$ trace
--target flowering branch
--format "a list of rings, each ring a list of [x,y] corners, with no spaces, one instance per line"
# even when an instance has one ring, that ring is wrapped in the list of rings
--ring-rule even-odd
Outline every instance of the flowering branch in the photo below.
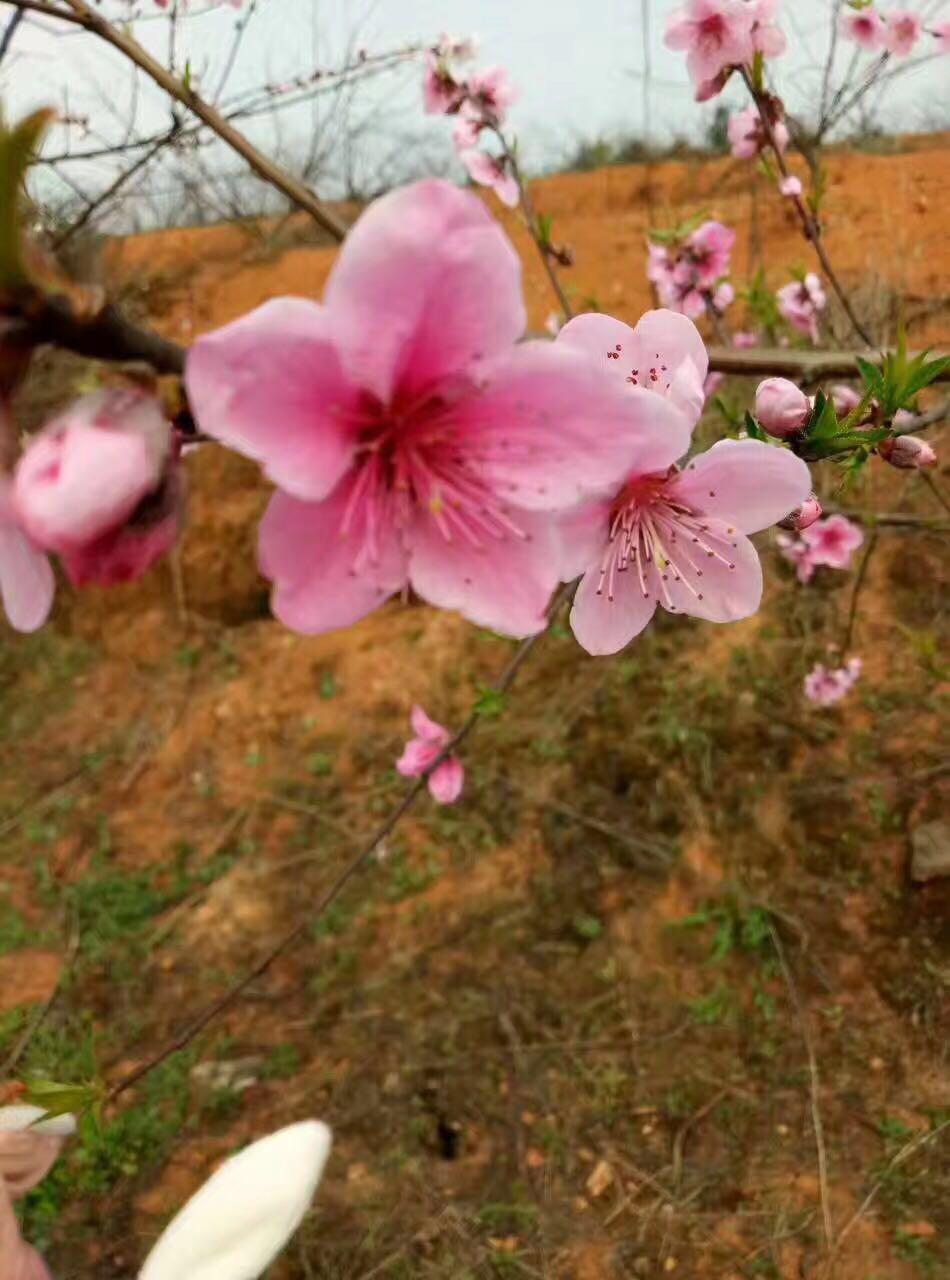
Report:
[[[820,263],[840,302],[854,330],[868,347],[874,345],[871,336],[858,317],[829,259],[822,239],[820,223],[816,216],[810,212],[799,194],[795,194],[790,197],[801,222],[804,236],[813,246]],[[781,147],[777,142],[765,95],[755,82],[747,67],[741,66],[740,72],[759,114],[763,130],[783,180],[791,178]]]
[[[313,909],[307,913],[275,943],[260,961],[219,997],[207,1006],[175,1037],[156,1053],[120,1079],[108,1091],[104,1100],[111,1103],[168,1059],[183,1049],[217,1017],[226,1010],[289,949],[294,946],[329,909],[353,878],[368,865],[374,854],[427,788],[429,778],[462,744],[483,716],[483,698],[480,698],[462,725],[436,755],[425,772],[408,787],[401,800],[341,872]],[[510,690],[522,668],[553,624],[562,606],[569,599],[575,584],[571,583],[561,588],[549,607],[547,625],[542,631],[523,641],[497,680],[491,687],[494,703]]]

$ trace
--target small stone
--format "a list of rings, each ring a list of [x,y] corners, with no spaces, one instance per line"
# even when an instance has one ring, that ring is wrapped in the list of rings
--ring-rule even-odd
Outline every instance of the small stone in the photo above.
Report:
[[[885,1069],[886,1063],[881,1057],[875,1057],[870,1060],[870,1067],[872,1071],[879,1072]]]
[[[924,883],[944,877],[950,877],[950,823],[942,820],[936,820],[916,827],[910,834],[912,857],[911,855],[910,873],[912,880],[918,883]]]
[[[586,1184],[587,1193],[594,1199],[600,1197],[610,1186],[614,1180],[614,1174],[611,1166],[608,1161],[601,1159],[595,1166],[588,1178]]]
[[[265,1060],[259,1056],[254,1056],[225,1061],[215,1061],[199,1063],[191,1070],[191,1077],[197,1083],[213,1091],[223,1090],[240,1093],[245,1091],[257,1083]]]

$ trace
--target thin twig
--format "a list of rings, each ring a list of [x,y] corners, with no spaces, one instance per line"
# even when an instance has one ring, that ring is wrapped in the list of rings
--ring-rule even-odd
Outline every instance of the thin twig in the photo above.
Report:
[[[925,470],[921,470],[919,474],[933,494],[942,508],[950,514],[950,504],[943,494],[931,475]]]
[[[468,736],[482,717],[477,706],[436,758],[425,775],[419,777],[408,787],[401,800],[336,878],[312,909],[307,911],[299,921],[275,943],[256,965],[196,1016],[183,1030],[161,1049],[115,1083],[108,1092],[106,1102],[113,1101],[173,1055],[182,1050],[218,1016],[227,1009],[287,951],[300,940],[331,906],[354,877],[369,865],[378,847],[391,833],[427,787],[429,773],[457,749]],[[546,629],[524,640],[492,688],[496,694],[503,695],[512,687],[522,667],[548,632],[562,605],[569,598],[574,583],[559,590],[551,604]]]
[[[820,1082],[816,1055],[806,1016],[778,933],[774,925],[769,920],[768,929],[800,1028],[808,1059],[810,1079],[810,1097],[812,1121],[816,1146],[822,1216],[827,1248],[832,1255],[834,1248],[834,1232],[827,1176],[827,1159],[820,1105]]]
[[[12,1051],[0,1068],[0,1080],[8,1078],[12,1075],[30,1044],[48,1017],[63,987],[64,980],[71,969],[79,950],[80,940],[79,920],[75,921],[55,986],[47,999],[38,1010],[16,1043]]]
[[[0,44],[0,64],[4,60],[9,50],[18,27],[23,19],[25,13],[21,10],[17,10],[12,16],[4,31]]]
[[[306,212],[337,241],[343,241],[347,228],[307,187],[264,155],[212,105],[201,98],[194,90],[178,79],[131,37],[127,30],[116,27],[83,0],[66,0],[74,21],[114,47],[143,71],[170,96],[188,108],[228,145],[238,153],[262,179],[280,191]],[[26,0],[4,0],[22,8]],[[56,10],[52,10],[53,16],[64,16]]]
[[[755,348],[740,350],[718,346],[708,348],[710,370],[738,376],[785,376],[809,382],[819,382],[829,378],[855,379],[861,376],[855,357],[861,357],[878,365],[886,349],[870,349],[854,352],[846,350],[796,350],[780,348]],[[925,425],[944,419],[949,409],[946,404],[920,417]],[[935,382],[950,382],[950,368],[942,371]],[[918,430],[918,423],[908,424],[908,430]],[[914,358],[918,353],[914,352],[908,358]]]
[[[819,220],[806,207],[802,197],[795,195],[792,201],[801,222],[804,236],[812,245],[821,265],[845,312],[854,330],[866,345],[872,346],[872,339],[856,314],[849,298],[835,272],[823,244]],[[761,93],[756,87],[748,70],[743,66],[741,73],[758,111],[767,138],[778,168],[783,178],[788,178],[790,174],[781,148],[777,144],[768,108]]]
[[[878,528],[873,527],[855,579],[854,586],[852,591],[848,618],[842,645],[842,657],[846,658],[851,646],[860,595],[866,579],[870,561],[878,541]]]

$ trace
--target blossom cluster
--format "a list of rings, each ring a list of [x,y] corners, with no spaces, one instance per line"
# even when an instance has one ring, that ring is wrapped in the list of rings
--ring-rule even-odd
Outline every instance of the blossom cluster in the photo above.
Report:
[[[456,116],[453,140],[460,160],[473,181],[493,189],[500,200],[511,208],[518,204],[520,192],[514,164],[500,131],[517,96],[504,69],[496,66],[463,74],[461,67],[475,56],[476,48],[474,40],[443,35],[437,45],[426,54],[423,84],[423,97],[426,113]],[[500,153],[482,149],[479,143],[492,136],[503,146]]]
[[[842,667],[831,669],[820,663],[813,668],[804,679],[804,692],[808,700],[822,707],[828,707],[842,700],[852,689],[859,680],[862,670],[862,660],[858,656],[848,660]]]
[[[816,273],[809,272],[800,280],[792,281],[778,290],[776,295],[780,314],[793,328],[810,338],[813,344],[817,345],[820,336],[819,325],[820,316],[827,306],[827,295],[820,277]]]
[[[750,68],[757,55],[763,58],[775,58],[786,52],[787,40],[776,20],[780,0],[687,0],[686,4],[671,15],[667,22],[665,42],[670,49],[686,52],[688,70],[695,87],[696,101],[705,101],[719,94],[736,68]]]
[[[844,14],[840,23],[842,35],[868,52],[906,58],[913,52],[927,29],[924,15],[910,9],[896,9],[883,14],[871,4]],[[950,53],[950,22],[944,21],[929,27],[930,34],[936,39],[939,52]]]
[[[715,220],[707,220],[674,245],[654,244],[649,245],[647,276],[656,289],[661,306],[695,320],[710,312],[720,316],[734,301],[735,291],[728,279],[731,267],[731,255],[737,234],[732,229]]]
[[[782,555],[795,567],[799,581],[806,583],[812,580],[817,568],[823,566],[844,571],[850,569],[854,552],[863,544],[864,534],[860,527],[845,516],[836,514],[817,520],[802,530],[799,537],[792,537],[786,534],[779,534],[777,541]]]

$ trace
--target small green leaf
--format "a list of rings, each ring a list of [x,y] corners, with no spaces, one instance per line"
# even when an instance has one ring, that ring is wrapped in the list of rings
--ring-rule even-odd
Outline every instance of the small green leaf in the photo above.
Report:
[[[539,240],[542,246],[547,247],[552,244],[553,219],[551,215],[543,214],[537,215],[537,227]]]
[[[826,398],[820,389],[816,394],[814,407],[810,421],[806,428],[805,434],[808,441],[824,440],[839,435],[839,430],[836,412],[832,400]]]
[[[751,413],[747,411],[745,414],[744,423],[745,429],[750,438],[767,442],[769,438],[767,434],[760,426]]]
[[[505,710],[507,701],[506,695],[490,687],[486,687],[481,690],[474,709],[478,715],[490,718],[500,716]]]
[[[46,129],[56,114],[50,110],[40,110],[28,116],[12,129],[7,129],[0,118],[0,288],[15,288],[29,283],[22,250],[22,195],[25,176],[38,148]]]
[[[77,1115],[99,1105],[103,1098],[103,1087],[100,1083],[84,1084],[63,1084],[35,1076],[25,1081],[24,1100],[29,1104],[43,1109],[45,1113],[44,1119],[70,1114]]]

